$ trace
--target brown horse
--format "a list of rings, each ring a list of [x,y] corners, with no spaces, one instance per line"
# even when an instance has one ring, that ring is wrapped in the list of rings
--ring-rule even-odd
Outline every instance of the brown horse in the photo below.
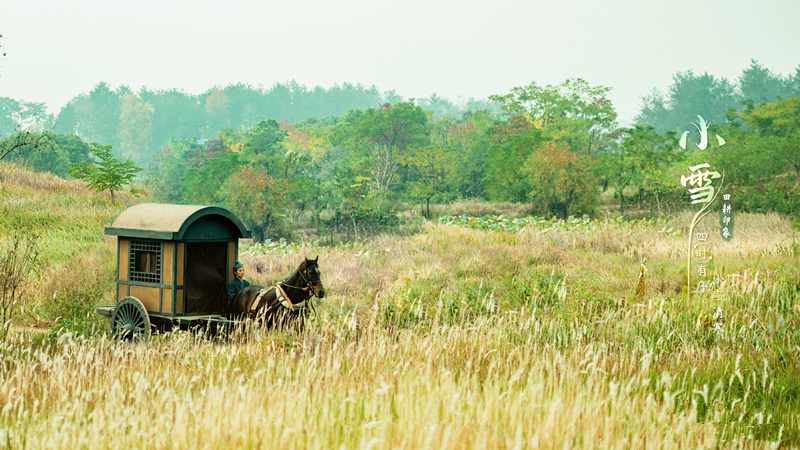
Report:
[[[231,316],[249,318],[261,323],[268,328],[278,327],[283,328],[293,325],[299,334],[303,331],[305,314],[311,304],[312,297],[324,298],[325,291],[321,281],[317,255],[315,260],[305,259],[289,277],[273,286],[259,285],[250,285],[238,293],[229,308]]]

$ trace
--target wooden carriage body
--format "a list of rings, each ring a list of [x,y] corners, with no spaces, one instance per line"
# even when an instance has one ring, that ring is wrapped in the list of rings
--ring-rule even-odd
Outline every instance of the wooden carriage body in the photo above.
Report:
[[[207,206],[142,203],[125,209],[106,230],[104,234],[118,236],[118,245],[116,302],[131,296],[141,302],[151,321],[190,324],[201,318],[221,317],[226,313],[227,301],[226,285],[233,277],[231,268],[238,257],[238,238],[249,238],[251,234],[234,214],[224,208]],[[109,309],[109,318],[113,314],[113,309]],[[105,315],[98,307],[98,312]]]

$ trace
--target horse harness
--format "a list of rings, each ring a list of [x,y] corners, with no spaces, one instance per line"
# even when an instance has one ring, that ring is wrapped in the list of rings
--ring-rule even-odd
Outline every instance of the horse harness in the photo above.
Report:
[[[261,304],[263,297],[271,291],[275,290],[277,299],[282,306],[292,311],[303,309],[306,305],[306,300],[296,304],[291,303],[288,296],[282,287],[282,283],[277,283],[276,285],[260,290],[256,298],[250,306],[250,313],[255,314]],[[310,288],[306,287],[307,288],[298,288],[306,291]]]
[[[315,292],[311,289],[311,285],[302,270],[299,274],[302,280],[306,285],[305,287],[293,286],[283,282],[279,282],[265,289],[261,289],[249,309],[250,315],[256,315],[263,298],[266,294],[274,290],[276,291],[276,297],[280,305],[291,311],[298,311],[304,309],[308,303],[316,315],[316,312],[310,299],[315,296]],[[293,304],[283,288],[284,286],[304,291],[306,296],[301,302]],[[262,314],[266,314],[269,310],[265,310]]]

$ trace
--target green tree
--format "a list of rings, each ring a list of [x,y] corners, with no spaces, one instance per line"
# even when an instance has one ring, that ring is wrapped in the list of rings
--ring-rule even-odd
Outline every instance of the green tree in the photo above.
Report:
[[[800,183],[800,122],[800,97],[793,97],[785,100],[780,99],[774,102],[748,106],[745,110],[735,115],[756,131],[763,140],[763,145],[773,148],[773,156],[784,164],[784,170],[792,170]]]
[[[428,146],[421,148],[410,147],[405,151],[401,161],[405,164],[416,174],[416,179],[409,182],[408,191],[412,198],[425,204],[424,216],[430,219],[430,203],[432,199],[445,193],[446,189],[446,183],[453,169],[450,149],[437,146]]]
[[[501,105],[501,109],[509,116],[518,115],[528,116],[535,126],[543,130],[545,138],[567,146],[575,153],[590,155],[608,149],[618,134],[616,121],[617,115],[613,105],[607,95],[611,89],[603,86],[593,86],[584,80],[578,78],[568,80],[557,86],[548,85],[543,87],[534,82],[527,86],[515,87],[508,94],[490,96],[490,99]]]
[[[427,145],[429,141],[427,130],[428,117],[422,109],[410,102],[404,102],[394,105],[385,104],[381,108],[364,110],[356,124],[355,129],[357,139],[379,146],[404,150],[410,145],[420,146]]]
[[[758,63],[755,59],[751,59],[750,66],[744,70],[738,80],[738,87],[742,101],[750,101],[754,103],[761,103],[772,102],[778,99],[778,97],[785,98],[791,95],[787,81],[780,74],[776,74],[762,65]]]
[[[779,99],[773,102],[754,105],[750,102],[744,111],[732,115],[733,119],[740,120],[753,131],[739,136],[733,149],[735,154],[727,156],[727,163],[737,168],[738,172],[747,174],[747,180],[750,187],[740,189],[736,196],[735,207],[758,212],[775,211],[795,215],[800,214],[800,134],[800,97],[792,97],[785,100]]]
[[[788,92],[786,97],[800,97],[800,64],[793,73],[786,77],[787,87]]]
[[[617,152],[606,155],[594,167],[605,166],[605,163],[611,162],[611,170],[602,174],[615,185],[615,196],[620,204],[620,215],[625,213],[626,200],[625,189],[630,187],[635,189],[634,198],[642,208],[655,208],[660,216],[667,206],[676,206],[683,201],[683,190],[678,188],[669,170],[671,165],[683,159],[685,153],[672,151],[678,146],[673,137],[659,135],[653,126],[638,124],[633,127],[624,130],[622,140]]]
[[[154,110],[153,106],[132,93],[121,97],[121,111],[119,119],[119,133],[120,149],[122,157],[140,163],[152,160],[155,152],[150,150],[148,146],[152,131]]]
[[[380,196],[380,192],[377,188],[375,181],[364,175],[368,173],[372,162],[368,157],[354,153],[349,153],[340,158],[334,167],[332,179],[329,184],[340,202],[338,206],[331,208],[331,219],[322,221],[331,229],[338,232],[342,230],[358,239],[363,236],[382,230],[386,230],[396,226],[398,221],[390,202]],[[329,195],[332,202],[335,196]]]
[[[60,149],[67,155],[70,163],[81,163],[90,158],[90,148],[88,144],[82,140],[77,135],[71,134],[52,134],[51,136]]]
[[[242,167],[235,173],[228,177],[220,188],[220,197],[231,210],[247,224],[251,226],[256,235],[256,238],[262,241],[267,237],[283,236],[285,232],[283,214],[286,207],[286,184],[253,167]]]
[[[197,96],[188,94],[180,90],[174,89],[154,91],[142,88],[139,93],[141,100],[153,106],[152,123],[152,129],[150,140],[145,144],[151,149],[158,149],[172,139],[188,139],[199,137],[205,124],[205,111]]]
[[[43,102],[24,102],[22,105],[22,110],[20,114],[20,122],[28,128],[36,130],[52,129],[52,116],[46,113],[47,105]]]
[[[145,181],[156,201],[167,203],[181,203],[182,189],[187,168],[186,155],[188,148],[194,144],[187,139],[176,139],[169,141],[161,147],[148,167]]]
[[[63,134],[75,134],[85,140],[90,140],[91,136],[93,132],[91,120],[91,115],[94,108],[87,94],[79,94],[62,107],[57,117],[54,128],[55,132]]]
[[[510,118],[508,126],[498,125],[492,131],[493,144],[488,148],[485,161],[485,174],[482,181],[490,199],[496,201],[527,202],[532,188],[528,174],[523,169],[530,156],[543,147],[547,141],[544,137],[542,130],[535,128],[523,115]]]
[[[724,123],[728,109],[737,107],[738,101],[733,85],[725,78],[718,78],[707,73],[696,75],[691,70],[684,72],[679,72],[673,75],[673,81],[665,95],[655,89],[643,99],[643,105],[639,113],[634,119],[636,123],[653,125],[657,133],[662,134],[667,131],[682,132],[688,124],[695,120],[697,115],[701,115],[710,123]]]
[[[224,89],[218,87],[208,91],[205,95],[206,127],[204,135],[209,137],[215,135],[219,130],[230,127],[231,123],[229,114],[230,104],[228,97]]]
[[[112,201],[115,201],[115,192],[123,189],[131,184],[136,175],[141,169],[132,161],[113,158],[111,146],[92,143],[91,153],[96,160],[95,162],[88,162],[81,164],[72,164],[71,171],[72,175],[87,182],[88,186],[98,192],[109,191]],[[138,195],[139,191],[131,187],[131,194]]]
[[[229,152],[217,155],[210,155],[207,159],[197,160],[197,165],[189,166],[186,170],[181,188],[181,199],[183,203],[190,204],[219,205],[223,200],[220,196],[219,190],[229,177],[241,169],[242,164],[238,153]]]
[[[287,135],[286,131],[281,129],[280,124],[273,118],[268,119],[263,119],[257,123],[244,133],[244,149],[246,152],[258,155],[263,154],[267,156],[272,156],[279,152],[280,148],[279,145]]]
[[[22,105],[17,100],[6,97],[0,97],[0,138],[4,138],[18,131],[19,126],[18,119],[22,111]]]
[[[18,163],[23,163],[38,171],[48,171],[60,176],[67,176],[69,167],[69,158],[53,138],[52,134],[29,131],[21,131],[0,141],[0,160],[6,159]]]
[[[125,94],[129,93],[129,88],[122,86],[113,92],[107,83],[101,82],[95,86],[88,96],[88,108],[84,109],[84,114],[88,113],[88,117],[83,117],[81,123],[86,126],[88,135],[82,136],[85,140],[92,142],[100,142],[105,144],[114,146],[118,145],[118,139],[119,121],[121,109],[120,97]]]
[[[417,103],[423,110],[432,112],[435,118],[441,118],[445,116],[456,116],[460,112],[458,107],[450,100],[434,93],[429,96],[429,97],[421,99],[417,99]]]
[[[491,114],[488,110],[483,109],[472,113],[468,113],[465,117],[465,121],[455,124],[450,131],[449,141],[452,149],[453,164],[454,168],[450,174],[451,182],[457,196],[464,198],[477,198],[484,197],[485,193],[481,181],[484,176],[486,150],[489,146],[490,131],[493,121]]]
[[[542,149],[530,155],[523,169],[530,178],[532,189],[529,195],[534,208],[541,213],[556,215],[565,218],[575,214],[589,214],[593,213],[596,201],[595,183],[591,176],[590,166],[592,156],[579,156],[565,148],[560,147],[553,143],[547,143]]]
[[[331,143],[335,146],[341,146],[349,153],[357,155],[363,172],[353,175],[370,179],[370,185],[376,198],[387,198],[391,188],[405,185],[408,175],[400,161],[403,153],[409,146],[422,147],[428,146],[430,142],[428,134],[428,117],[422,109],[409,101],[395,105],[385,104],[378,109],[352,110],[337,125],[330,135]]]

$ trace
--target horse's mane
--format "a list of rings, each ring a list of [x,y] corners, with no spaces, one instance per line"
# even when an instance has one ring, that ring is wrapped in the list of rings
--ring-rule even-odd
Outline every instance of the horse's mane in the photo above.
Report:
[[[299,272],[306,269],[310,266],[317,265],[317,261],[308,259],[309,258],[304,258],[304,261],[299,265],[295,271],[284,280],[284,283],[291,284],[296,283],[299,276]]]

